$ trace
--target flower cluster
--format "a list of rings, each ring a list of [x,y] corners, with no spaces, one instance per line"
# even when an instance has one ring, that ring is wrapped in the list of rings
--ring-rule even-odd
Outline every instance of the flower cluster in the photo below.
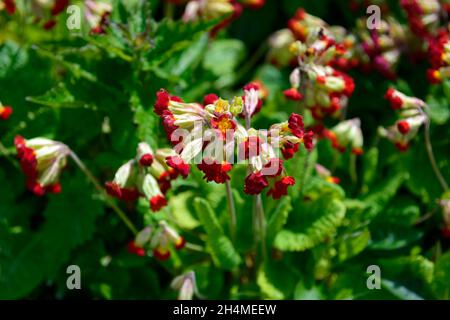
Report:
[[[433,84],[440,83],[445,79],[450,78],[450,37],[447,31],[443,31],[435,38],[430,40],[429,47],[429,54],[431,65],[431,67],[428,71],[428,81]]]
[[[420,99],[413,97],[409,97],[391,87],[387,92],[385,98],[390,102],[391,106],[394,110],[399,110],[399,119],[396,124],[386,129],[382,128],[379,129],[379,133],[394,143],[398,150],[403,151],[407,151],[411,140],[416,136],[420,128],[427,120],[427,116],[422,109],[427,105]]]
[[[159,221],[157,226],[148,226],[138,233],[133,241],[128,244],[128,250],[132,253],[141,256],[145,256],[148,250],[152,252],[154,257],[163,261],[169,259],[171,255],[171,248],[173,247],[177,250],[182,249],[185,245],[185,239],[179,235],[177,231],[170,226],[164,221]]]
[[[150,146],[145,142],[141,142],[137,148],[137,153],[135,159],[131,159],[119,168],[115,175],[113,181],[107,182],[105,185],[107,193],[112,196],[125,201],[134,201],[140,197],[144,197],[149,201],[150,209],[155,212],[167,205],[165,194],[170,187],[172,180],[178,177],[181,173],[170,167],[166,163],[166,159],[174,155],[174,152],[170,149],[158,149],[155,154]]]
[[[330,140],[332,144],[332,147],[342,153],[349,149],[350,149],[353,154],[360,155],[363,153],[363,136],[361,128],[361,123],[359,118],[355,118],[341,122],[331,129],[324,128],[322,134],[326,138]]]
[[[9,106],[5,106],[0,103],[0,120],[8,120],[11,115],[13,111],[13,109]]]
[[[261,86],[256,83],[252,83],[244,87],[245,96],[237,96],[230,101],[222,99],[213,94],[205,96],[203,104],[195,103],[184,103],[177,97],[172,96],[165,90],[158,91],[154,111],[162,118],[164,127],[170,141],[175,144],[174,149],[179,155],[168,159],[166,164],[179,171],[189,174],[189,164],[193,162],[197,164],[198,169],[202,171],[206,180],[218,183],[224,183],[231,178],[227,175],[232,168],[237,152],[237,158],[240,163],[248,161],[249,169],[245,182],[244,192],[248,194],[260,194],[265,188],[269,188],[268,195],[278,198],[286,194],[287,187],[295,183],[294,179],[286,175],[283,166],[283,162],[277,155],[277,151],[281,152],[285,159],[290,159],[299,149],[300,144],[304,144],[307,149],[311,149],[313,144],[313,133],[305,131],[302,117],[296,114],[292,114],[288,121],[270,126],[270,130],[263,132],[250,128],[250,118],[261,108],[262,102]],[[238,115],[246,118],[247,130],[237,120]]]
[[[109,2],[92,0],[85,0],[85,17],[91,28],[91,34],[104,34],[106,31],[106,27],[108,24],[108,19],[112,11],[112,6]]]
[[[39,196],[43,196],[46,192],[53,193],[58,193],[62,190],[59,181],[59,177],[67,162],[67,157],[71,150],[65,145],[59,142],[44,138],[35,138],[27,140],[20,136],[17,136],[14,141],[21,167],[27,179],[26,184],[30,191]]]
[[[400,4],[407,14],[408,20],[409,25],[412,32],[421,38],[426,38],[432,36],[436,31],[439,28],[440,16],[442,8],[438,0],[400,0]]]

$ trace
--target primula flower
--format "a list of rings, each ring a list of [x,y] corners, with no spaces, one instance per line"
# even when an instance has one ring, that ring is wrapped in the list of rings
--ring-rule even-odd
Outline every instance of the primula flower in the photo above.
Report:
[[[242,11],[242,5],[234,0],[192,0],[187,3],[183,16],[183,20],[186,21],[209,20],[223,17],[226,18],[217,25],[212,29],[211,34],[214,35],[220,30],[228,26],[232,21],[236,19],[241,15]]]
[[[256,114],[260,112],[263,104],[263,99],[267,98],[268,94],[267,88],[259,81],[253,81],[244,86],[243,89],[245,94],[242,98],[243,102],[243,111],[241,116],[248,119],[252,117]]]
[[[171,288],[179,291],[177,300],[193,300],[194,295],[199,296],[198,290],[196,282],[195,273],[192,271],[186,273],[176,277],[171,283]]]
[[[128,244],[128,251],[139,256],[144,256],[147,251],[151,251],[154,257],[163,261],[170,258],[170,247],[173,246],[177,251],[183,248],[185,244],[185,239],[177,233],[178,232],[164,221],[160,221],[156,227],[148,226],[139,232],[133,241]]]
[[[106,27],[108,23],[108,19],[112,11],[112,6],[109,2],[92,0],[85,0],[85,16],[91,28],[91,33],[96,34],[104,34],[106,31]]]
[[[0,120],[8,120],[11,115],[13,111],[13,109],[9,106],[3,106],[0,102]]]
[[[450,78],[450,37],[447,31],[441,31],[437,37],[430,40],[429,43],[429,48],[428,50],[431,64],[431,68],[427,72],[428,81],[432,84],[440,83],[445,79]]]
[[[166,164],[166,159],[176,154],[169,149],[159,149],[155,154],[147,143],[143,142],[138,145],[136,158],[129,161],[120,167],[116,173],[113,181],[105,183],[105,186],[108,193],[112,196],[125,201],[133,201],[142,196],[146,198],[149,202],[150,209],[155,212],[167,205],[167,201],[164,195],[170,187],[170,182],[180,174]]]
[[[224,161],[223,163],[218,163],[215,161],[208,161],[208,159],[203,159],[202,163],[196,166],[206,175],[204,177],[207,182],[213,181],[219,184],[224,183],[228,180],[231,180],[227,173],[232,169],[232,165]]]
[[[385,137],[394,143],[398,150],[403,151],[403,152],[408,150],[410,142],[417,134],[420,128],[427,120],[427,116],[423,110],[426,106],[425,102],[415,97],[410,97],[392,88],[387,91],[385,98],[391,103],[391,107],[395,110],[399,110],[399,119],[396,124],[387,128],[379,128],[379,134],[384,137]]]
[[[63,143],[44,138],[35,138],[27,140],[20,136],[17,136],[14,141],[21,167],[27,179],[26,184],[29,190],[39,196],[43,196],[48,192],[53,193],[57,193],[61,192],[61,186],[59,182],[60,175],[67,162],[67,157],[71,150]]]
[[[419,37],[424,38],[432,36],[437,30],[439,28],[440,16],[442,8],[438,0],[400,0],[400,4],[403,9],[407,12],[408,20],[411,31]]]
[[[338,124],[330,130],[325,129],[324,135],[331,141],[332,147],[336,149],[341,152],[345,152],[349,148],[353,154],[360,155],[363,153],[363,136],[361,128],[361,123],[359,118],[343,121]]]

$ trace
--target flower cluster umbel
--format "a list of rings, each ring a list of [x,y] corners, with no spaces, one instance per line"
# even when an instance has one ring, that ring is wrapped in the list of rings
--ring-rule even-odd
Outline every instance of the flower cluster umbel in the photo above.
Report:
[[[176,154],[170,149],[158,149],[155,153],[152,149],[146,142],[140,142],[137,148],[136,157],[123,164],[117,171],[113,180],[105,184],[108,194],[121,200],[128,201],[135,201],[140,197],[144,197],[149,201],[150,209],[155,212],[167,205],[167,201],[165,195],[171,185],[171,181],[180,175],[185,175],[185,173],[180,171],[176,168],[169,167],[166,163],[166,159],[174,156]]]
[[[152,252],[153,256],[162,261],[169,259],[171,255],[171,248],[178,250],[182,249],[185,245],[185,239],[177,233],[178,232],[164,221],[159,221],[156,226],[151,225],[146,227],[138,233],[133,241],[129,243],[128,248],[129,251],[139,256],[145,256],[148,252]]]
[[[173,144],[177,155],[167,159],[167,164],[176,170],[188,174],[192,163],[196,163],[199,170],[203,172],[206,180],[224,184],[230,178],[228,174],[233,167],[235,157],[239,163],[247,162],[249,170],[245,182],[244,191],[249,194],[260,194],[264,189],[268,188],[267,194],[277,198],[286,194],[287,187],[295,183],[294,178],[287,176],[283,166],[283,160],[277,155],[279,150],[285,159],[290,159],[299,149],[301,143],[309,150],[313,147],[312,132],[305,132],[302,116],[293,113],[286,122],[273,125],[267,130],[263,131],[250,128],[245,129],[236,118],[242,114],[248,125],[250,119],[261,107],[260,87],[254,84],[244,86],[244,96],[237,96],[230,101],[222,99],[212,94],[205,96],[203,104],[182,102],[180,98],[170,95],[166,90],[162,89],[158,92],[154,110],[161,118],[169,140]]]

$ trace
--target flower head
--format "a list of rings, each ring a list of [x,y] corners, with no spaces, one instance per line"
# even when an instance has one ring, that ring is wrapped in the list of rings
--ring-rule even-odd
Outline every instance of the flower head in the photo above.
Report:
[[[325,129],[324,135],[331,141],[332,147],[336,149],[341,152],[345,152],[349,148],[353,154],[359,155],[363,153],[363,136],[361,128],[361,124],[359,118],[354,118],[356,119],[347,120],[340,123],[330,130]]]
[[[61,173],[67,162],[67,157],[71,150],[65,145],[59,142],[44,138],[35,138],[27,140],[20,136],[17,136],[14,141],[22,170],[27,178],[26,185],[35,195],[42,196],[47,192],[54,193],[59,193],[61,190],[59,179]]]
[[[9,106],[3,106],[0,102],[0,120],[7,120],[11,115],[13,111],[13,109]]]
[[[85,11],[86,20],[87,20],[91,28],[91,33],[96,34],[102,34],[106,33],[106,27],[108,24],[108,19],[112,11],[112,5],[108,2],[96,0],[86,0],[85,3],[86,10]]]

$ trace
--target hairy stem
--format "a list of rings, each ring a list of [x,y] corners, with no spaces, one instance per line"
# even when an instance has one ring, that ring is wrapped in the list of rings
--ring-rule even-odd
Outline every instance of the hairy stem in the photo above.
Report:
[[[125,213],[119,208],[105,191],[96,178],[73,151],[70,149],[69,154],[70,156],[80,169],[94,186],[97,190],[104,198],[106,202],[113,210],[118,216],[125,224],[135,236],[138,232],[136,228],[133,223],[129,220]]]
[[[237,222],[235,205],[230,182],[231,181],[227,180],[225,186],[226,184],[226,189],[228,206],[228,210],[230,221],[230,231],[231,239],[234,240],[236,239]]]
[[[435,174],[444,192],[449,190],[449,187],[440,170],[436,162],[432,147],[430,135],[430,121],[428,117],[427,116],[427,120],[425,122],[425,144],[430,163]]]

